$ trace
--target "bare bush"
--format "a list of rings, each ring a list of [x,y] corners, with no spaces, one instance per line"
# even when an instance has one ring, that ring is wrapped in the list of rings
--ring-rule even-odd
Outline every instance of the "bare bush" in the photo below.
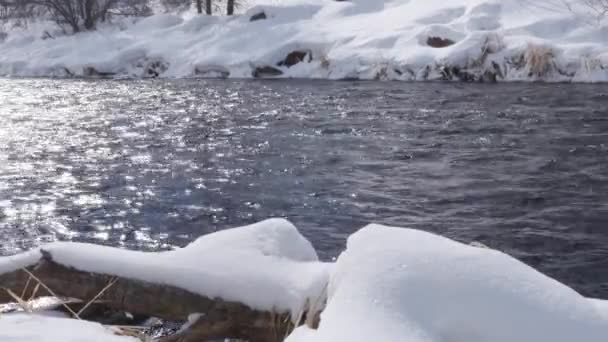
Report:
[[[225,2],[225,11],[226,15],[234,15],[237,9],[245,4],[247,0],[215,0],[217,1],[209,0],[161,0],[161,4],[167,12],[178,10],[183,10],[189,8],[193,3],[196,9],[199,14],[204,14],[211,15],[215,13],[224,11],[223,3]]]
[[[561,0],[568,9],[568,10],[577,15],[583,17],[592,19],[599,23],[608,17],[608,0]]]
[[[0,6],[8,17],[22,17],[47,16],[63,28],[69,28],[74,33],[86,30],[93,30],[99,22],[104,22],[115,16],[141,16],[150,15],[152,12],[148,4],[149,0],[0,0]]]
[[[192,0],[161,0],[160,2],[166,12],[182,11],[190,8],[192,3]]]
[[[608,18],[608,0],[517,0],[523,5],[545,11],[560,13],[568,11],[585,21],[599,24]]]

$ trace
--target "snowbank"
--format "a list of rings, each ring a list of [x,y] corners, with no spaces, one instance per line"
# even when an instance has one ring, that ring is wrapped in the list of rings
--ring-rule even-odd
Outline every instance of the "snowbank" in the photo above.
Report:
[[[591,82],[608,81],[608,22],[595,20],[580,13],[589,13],[581,6],[574,4],[572,13],[558,0],[356,0],[341,2],[330,0],[256,0],[255,6],[242,15],[231,17],[215,17],[199,16],[183,18],[176,15],[160,14],[134,23],[124,22],[119,26],[105,27],[96,32],[42,39],[43,33],[51,28],[41,23],[23,31],[12,31],[0,46],[0,75],[13,76],[170,77],[288,77],[342,79],[346,78],[408,80],[503,80],[510,81],[531,80]],[[265,20],[249,21],[252,16],[263,12],[267,15]],[[286,58],[294,51],[299,57],[286,64]]]
[[[608,321],[608,300],[590,299],[589,299],[592,303],[592,304],[598,311],[603,318],[607,321]]]
[[[601,302],[592,302],[565,286],[501,252],[465,245],[427,232],[371,225],[349,237],[347,249],[338,259],[330,280],[328,304],[322,315],[320,328],[316,332],[305,328],[298,330],[287,340],[291,342],[324,341],[393,341],[426,342],[460,341],[465,342],[533,342],[537,341],[568,342],[576,341],[599,342],[608,340],[608,322],[602,314]]]
[[[27,314],[11,314],[9,315],[3,315],[0,319],[0,341],[5,342],[115,342],[135,342],[140,340],[134,338],[115,335],[115,332],[98,324],[89,322],[41,315]]]
[[[318,331],[300,327],[286,339],[291,342],[352,341],[463,342],[535,342],[539,341],[566,342],[578,341],[603,342],[608,340],[608,302],[584,297],[568,287],[501,252],[467,245],[423,231],[374,225],[367,226],[348,238],[347,248],[333,264],[320,263],[311,245],[292,224],[282,219],[272,219],[252,225],[205,235],[183,249],[160,253],[143,253],[77,243],[56,243],[45,246],[41,250],[50,252],[55,262],[85,271],[97,272],[178,286],[206,296],[241,302],[261,310],[291,310],[294,317],[298,317],[306,302],[326,301]],[[102,336],[108,329],[89,323],[65,319],[10,314],[0,318],[0,341],[82,341],[86,335],[86,341],[120,341],[124,338]],[[31,264],[41,255],[38,250],[20,256],[0,258],[0,273]]]
[[[221,231],[201,237],[185,248],[174,251],[158,253],[147,253],[81,243],[54,243],[44,246],[42,250],[50,252],[54,262],[83,271],[114,275],[159,284],[175,286],[211,298],[216,298],[243,303],[255,309],[270,311],[291,311],[295,317],[303,310],[307,300],[312,303],[317,301],[326,285],[330,265],[319,262],[316,252],[308,240],[303,237],[292,224],[282,219],[272,219],[248,226]],[[25,256],[0,258],[0,270],[5,272],[35,263],[40,252],[33,252]]]

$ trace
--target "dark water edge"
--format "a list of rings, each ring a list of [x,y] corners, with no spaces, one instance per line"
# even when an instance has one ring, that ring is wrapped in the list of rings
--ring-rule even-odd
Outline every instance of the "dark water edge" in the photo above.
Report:
[[[0,79],[0,254],[11,254],[54,239],[97,242],[130,248],[154,250],[184,245],[202,234],[278,216],[290,219],[313,243],[325,261],[343,251],[346,237],[370,221],[431,231],[466,242],[476,240],[506,252],[590,296],[608,298],[608,84],[491,84],[311,81],[299,80],[254,81],[248,80],[140,80],[122,81],[98,80]]]

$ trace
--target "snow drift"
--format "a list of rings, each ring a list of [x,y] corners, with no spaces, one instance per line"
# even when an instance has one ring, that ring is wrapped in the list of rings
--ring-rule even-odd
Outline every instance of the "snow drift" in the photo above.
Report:
[[[297,315],[307,301],[326,301],[318,330],[300,327],[287,338],[290,342],[327,341],[362,341],[459,342],[534,342],[538,341],[567,342],[575,341],[602,342],[608,340],[608,305],[604,301],[585,298],[573,290],[501,252],[467,245],[423,231],[374,225],[367,226],[349,237],[347,247],[334,264],[320,263],[311,245],[289,222],[281,219],[272,219],[248,226],[219,232],[203,236],[185,248],[163,253],[142,253],[77,243],[54,243],[23,255],[0,258],[0,273],[33,264],[43,250],[52,252],[54,262],[84,271],[108,274],[181,287],[208,297],[242,302],[251,307],[270,310],[290,310]],[[94,324],[38,316],[8,315],[0,320],[0,338],[4,341],[39,341],[36,329],[62,326],[87,336],[98,336],[101,341],[108,331]],[[82,341],[74,335],[72,341]]]
[[[124,22],[73,36],[62,36],[43,23],[31,26],[26,30],[12,30],[0,46],[0,75],[11,76],[162,77],[288,77],[340,79],[506,81],[534,80],[591,82],[608,81],[608,23],[582,15],[586,10],[573,0],[571,11],[558,0],[357,0],[336,2],[332,0],[258,0],[251,9],[236,17],[181,16],[170,14],[160,14],[134,22]],[[252,17],[263,12],[267,19],[251,21]],[[46,31],[53,32],[50,40]]]
[[[608,336],[608,322],[593,303],[566,286],[541,274],[533,269],[501,252],[466,245],[422,231],[371,225],[349,237],[347,249],[338,259],[330,280],[328,304],[322,315],[320,328],[316,331],[300,328],[288,341],[371,341],[440,342],[444,341],[481,342],[543,341],[562,342],[580,341],[593,342],[605,341]]]

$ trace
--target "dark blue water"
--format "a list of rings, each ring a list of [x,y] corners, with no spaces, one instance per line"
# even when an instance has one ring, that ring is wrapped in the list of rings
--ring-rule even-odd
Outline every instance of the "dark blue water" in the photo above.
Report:
[[[163,249],[183,245],[202,234],[275,216],[287,217],[314,243],[323,259],[331,259],[343,249],[346,237],[370,221],[433,231],[465,242],[476,240],[513,255],[590,296],[608,298],[608,85],[476,84],[278,81],[87,81],[41,80],[0,80],[0,254],[11,254],[54,239],[88,241],[141,249]]]

